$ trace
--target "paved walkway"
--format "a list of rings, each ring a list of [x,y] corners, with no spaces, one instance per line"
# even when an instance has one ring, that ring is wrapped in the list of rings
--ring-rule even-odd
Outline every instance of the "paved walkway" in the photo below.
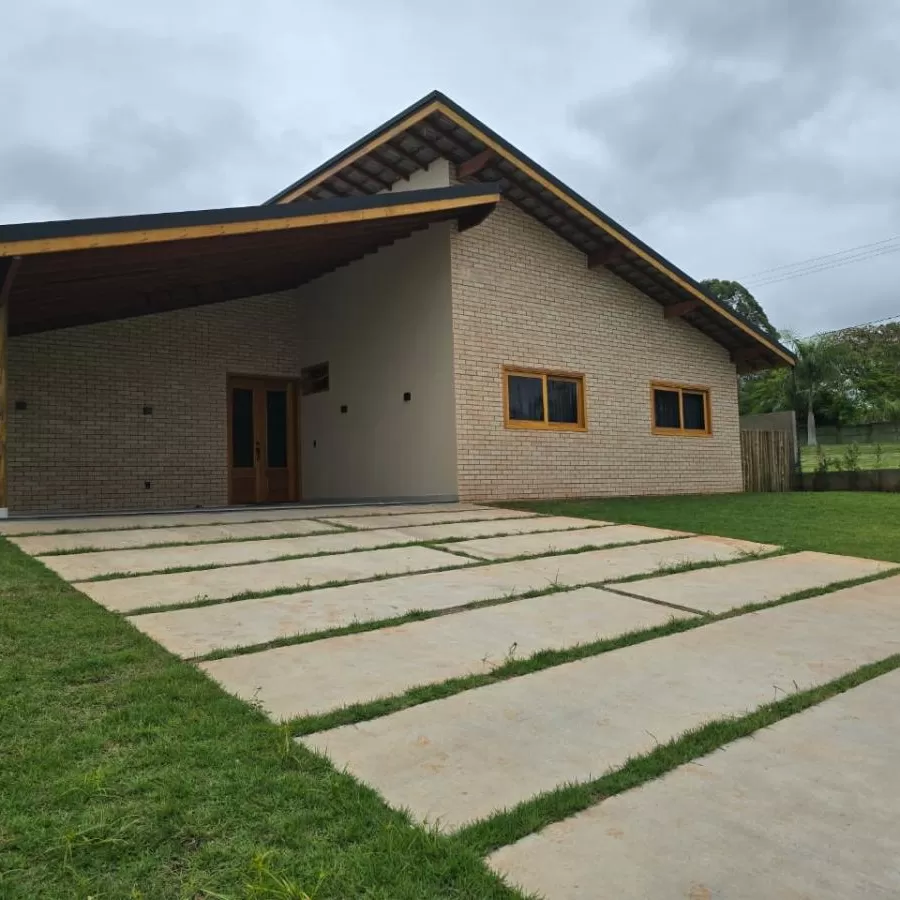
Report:
[[[894,671],[675,770],[659,780],[617,796],[493,854],[490,865],[527,890],[555,900],[593,900],[597,897],[757,900],[764,898],[835,900],[900,897],[900,853],[898,743],[900,732],[900,673]]]
[[[887,563],[814,553],[777,554],[778,547],[711,536],[461,504],[289,507],[0,522],[0,533],[179,656],[190,658],[227,690],[258,705],[277,721],[322,714],[470,675],[492,675],[494,683],[382,716],[374,706],[358,724],[313,733],[300,740],[378,789],[389,802],[449,831],[572,781],[586,781],[710,719],[738,714],[900,651],[900,575],[834,591],[835,584],[889,573]],[[875,833],[886,828],[877,787],[860,789],[875,824],[858,828],[864,812],[828,780],[841,753],[866,754],[849,711],[833,727],[826,723],[754,757],[744,742],[503,849],[489,861],[512,881],[555,900],[597,896],[597,883],[621,897],[805,896],[894,895],[898,885],[883,873],[898,847]],[[885,695],[874,688],[856,710],[876,748],[857,768],[867,778],[889,784],[887,729],[877,723]],[[810,588],[833,592],[748,613],[747,604],[769,604]],[[777,825],[797,808],[809,834]],[[603,653],[578,646],[609,639],[630,645]],[[511,678],[502,667],[529,660],[538,670]],[[809,748],[836,735],[834,749],[811,755]],[[715,791],[691,792],[708,771]],[[856,881],[839,873],[864,868]],[[742,614],[714,621],[711,617],[735,610]],[[828,800],[845,804],[837,818]],[[769,763],[784,760],[783,778]]]

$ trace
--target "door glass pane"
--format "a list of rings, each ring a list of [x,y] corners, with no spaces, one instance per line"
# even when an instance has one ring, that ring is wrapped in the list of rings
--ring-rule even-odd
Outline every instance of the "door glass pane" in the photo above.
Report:
[[[578,424],[578,385],[575,381],[559,380],[548,377],[548,418],[550,422]]]
[[[509,416],[510,420],[529,421],[544,421],[543,396],[543,380],[538,377],[532,377],[508,375]]]
[[[659,428],[680,428],[679,392],[656,389],[654,393],[654,418],[655,426]]]
[[[685,429],[706,431],[705,408],[704,395],[699,393],[693,393],[683,392],[684,424]]]
[[[272,468],[287,468],[287,392],[283,390],[267,390],[266,395],[266,407],[267,467]]]
[[[232,465],[237,468],[253,468],[254,462],[253,390],[245,388],[233,388],[232,397]]]

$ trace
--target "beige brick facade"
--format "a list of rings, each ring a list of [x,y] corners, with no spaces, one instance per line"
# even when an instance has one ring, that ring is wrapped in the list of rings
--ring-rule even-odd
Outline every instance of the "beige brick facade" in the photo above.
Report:
[[[505,200],[481,226],[454,236],[451,246],[458,479],[460,499],[497,499],[741,491],[741,477],[736,370],[725,349],[679,319],[664,319],[659,305],[605,269],[589,271],[584,254]],[[556,369],[585,373],[586,432],[512,430],[504,427],[501,367],[505,365]],[[650,384],[655,379],[709,387],[713,435],[705,438],[651,435]]]
[[[679,320],[664,320],[660,306],[607,271],[590,272],[583,254],[505,201],[482,225],[451,237],[445,229],[423,233],[291,294],[256,298],[12,339],[9,349],[9,506],[13,513],[155,509],[218,505],[227,503],[226,378],[228,374],[297,378],[303,365],[331,357],[333,392],[301,403],[301,468],[307,497],[452,496],[455,486],[463,499],[651,494],[741,490],[736,373],[726,350]],[[572,433],[509,430],[504,427],[501,366],[552,368],[585,373],[587,431]],[[650,381],[666,380],[710,387],[713,435],[707,438],[660,437],[650,434]]]
[[[14,338],[9,347],[9,502],[13,513],[177,508],[225,504],[227,500],[226,374],[263,374],[282,377],[299,377],[301,326],[297,300],[288,295],[247,299],[157,315]],[[15,410],[15,401],[26,402],[26,410]],[[152,407],[152,416],[142,413],[145,406]]]

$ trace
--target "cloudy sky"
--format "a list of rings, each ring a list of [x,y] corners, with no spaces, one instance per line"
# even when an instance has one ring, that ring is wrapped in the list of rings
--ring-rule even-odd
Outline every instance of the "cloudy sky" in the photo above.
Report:
[[[347,0],[159,0],[142,4],[110,0],[31,0],[5,8],[0,68],[0,223],[258,203],[434,87],[446,93],[694,276],[743,279],[777,324],[805,334],[900,314],[900,251],[900,212],[900,6],[893,0],[625,0],[601,4],[591,0],[455,0],[451,3]],[[871,244],[869,249],[824,260],[814,274],[771,282],[807,270],[793,263]],[[856,255],[853,265],[829,266]]]

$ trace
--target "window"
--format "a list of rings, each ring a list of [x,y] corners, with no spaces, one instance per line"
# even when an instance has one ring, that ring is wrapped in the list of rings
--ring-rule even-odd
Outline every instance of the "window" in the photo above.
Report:
[[[584,379],[582,375],[528,370],[505,369],[503,373],[505,402],[505,425],[510,428],[528,428],[550,430],[585,430],[584,399]]]
[[[709,390],[705,388],[667,384],[652,384],[651,388],[652,400],[652,433],[688,436],[701,436],[711,434]]]
[[[300,382],[302,395],[308,395],[328,391],[329,389],[329,366],[328,362],[325,362],[308,366],[302,369]]]

